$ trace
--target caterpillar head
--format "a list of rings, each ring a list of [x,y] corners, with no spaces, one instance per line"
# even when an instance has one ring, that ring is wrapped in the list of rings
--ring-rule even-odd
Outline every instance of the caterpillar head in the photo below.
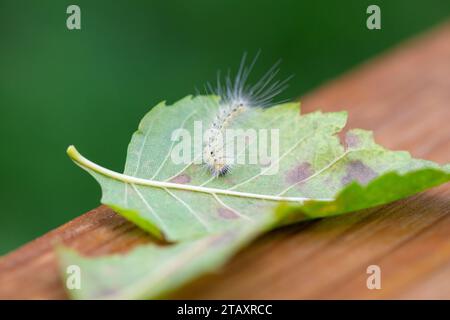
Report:
[[[233,161],[230,159],[225,157],[222,149],[215,145],[208,144],[204,147],[203,154],[203,161],[209,170],[212,176],[217,177],[222,176],[227,174],[231,168]]]

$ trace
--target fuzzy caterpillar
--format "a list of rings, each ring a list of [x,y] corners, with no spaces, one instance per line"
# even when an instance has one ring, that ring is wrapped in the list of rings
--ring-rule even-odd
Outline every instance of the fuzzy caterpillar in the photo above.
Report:
[[[217,76],[217,86],[215,90],[208,82],[209,93],[214,93],[220,97],[220,104],[217,113],[209,126],[209,134],[204,144],[203,151],[203,163],[209,170],[213,177],[217,177],[225,175],[229,172],[235,159],[225,157],[225,131],[240,114],[244,112],[249,108],[257,107],[266,108],[272,106],[272,99],[287,87],[287,82],[290,78],[280,81],[273,81],[279,71],[278,67],[280,60],[268,70],[255,85],[247,85],[246,82],[251,71],[259,55],[259,52],[249,66],[245,66],[246,58],[246,54],[244,54],[240,64],[239,70],[233,81],[228,73],[224,84],[221,83],[220,71]]]
[[[237,105],[227,106],[221,106],[214,120],[211,124],[209,129],[211,134],[208,137],[204,147],[204,153],[203,158],[212,175],[216,177],[218,176],[225,175],[231,168],[232,160],[226,158],[225,153],[224,132],[231,122],[236,117],[245,110],[245,106],[242,104]]]

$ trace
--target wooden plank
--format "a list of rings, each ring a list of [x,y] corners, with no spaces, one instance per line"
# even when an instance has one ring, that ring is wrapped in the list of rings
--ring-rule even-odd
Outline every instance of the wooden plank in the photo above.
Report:
[[[296,298],[450,298],[450,187],[446,185],[389,205],[344,216],[303,223],[278,230],[262,237],[241,252],[217,274],[203,277],[174,294],[173,298],[241,298],[245,299]],[[450,25],[446,24],[427,34],[402,45],[337,79],[330,82],[303,98],[303,112],[310,112],[319,108],[325,111],[349,110],[349,128],[360,127],[374,131],[377,141],[388,148],[409,150],[416,157],[429,159],[442,163],[449,161],[450,133]],[[155,240],[104,206],[101,206],[37,239],[0,259],[0,299],[11,298],[63,299],[67,297],[58,274],[54,250],[56,244],[63,243],[91,256],[127,251],[135,246]],[[382,290],[368,290],[366,286],[366,267],[371,264],[380,265],[382,272]]]

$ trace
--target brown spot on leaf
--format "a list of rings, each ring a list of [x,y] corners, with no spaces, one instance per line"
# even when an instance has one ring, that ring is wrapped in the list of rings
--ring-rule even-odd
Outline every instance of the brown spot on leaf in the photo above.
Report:
[[[313,174],[313,170],[311,164],[307,162],[303,162],[298,165],[289,171],[288,172],[286,177],[286,181],[290,184],[298,183],[299,182],[307,178]]]
[[[355,160],[347,164],[346,171],[346,175],[342,179],[341,184],[346,185],[353,181],[356,181],[364,185],[366,184],[376,177],[377,177],[377,173],[372,169],[359,160]]]
[[[236,213],[229,209],[221,207],[222,208],[218,208],[218,214],[221,218],[228,219],[237,219],[239,217]]]
[[[347,132],[347,133],[345,137],[345,141],[347,148],[356,148],[358,147],[360,143],[360,139],[358,136],[351,132]]]
[[[183,184],[189,183],[191,181],[191,177],[189,175],[185,174],[181,174],[171,179],[170,182],[174,183]]]

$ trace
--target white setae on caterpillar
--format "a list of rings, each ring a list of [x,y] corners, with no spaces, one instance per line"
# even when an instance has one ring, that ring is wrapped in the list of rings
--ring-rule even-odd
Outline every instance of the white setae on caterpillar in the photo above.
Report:
[[[274,80],[279,71],[278,67],[281,61],[277,61],[254,85],[247,85],[248,77],[259,55],[259,51],[249,66],[245,66],[247,54],[244,53],[239,69],[233,81],[229,71],[223,84],[219,71],[217,75],[217,85],[214,89],[209,82],[207,85],[207,91],[220,97],[220,105],[217,113],[209,126],[207,138],[205,140],[203,150],[203,163],[207,166],[213,177],[217,177],[225,175],[229,172],[233,164],[233,159],[225,155],[225,143],[224,135],[225,131],[238,116],[249,108],[256,108],[254,107],[266,108],[272,106],[273,98],[287,88],[290,77],[283,80]]]

